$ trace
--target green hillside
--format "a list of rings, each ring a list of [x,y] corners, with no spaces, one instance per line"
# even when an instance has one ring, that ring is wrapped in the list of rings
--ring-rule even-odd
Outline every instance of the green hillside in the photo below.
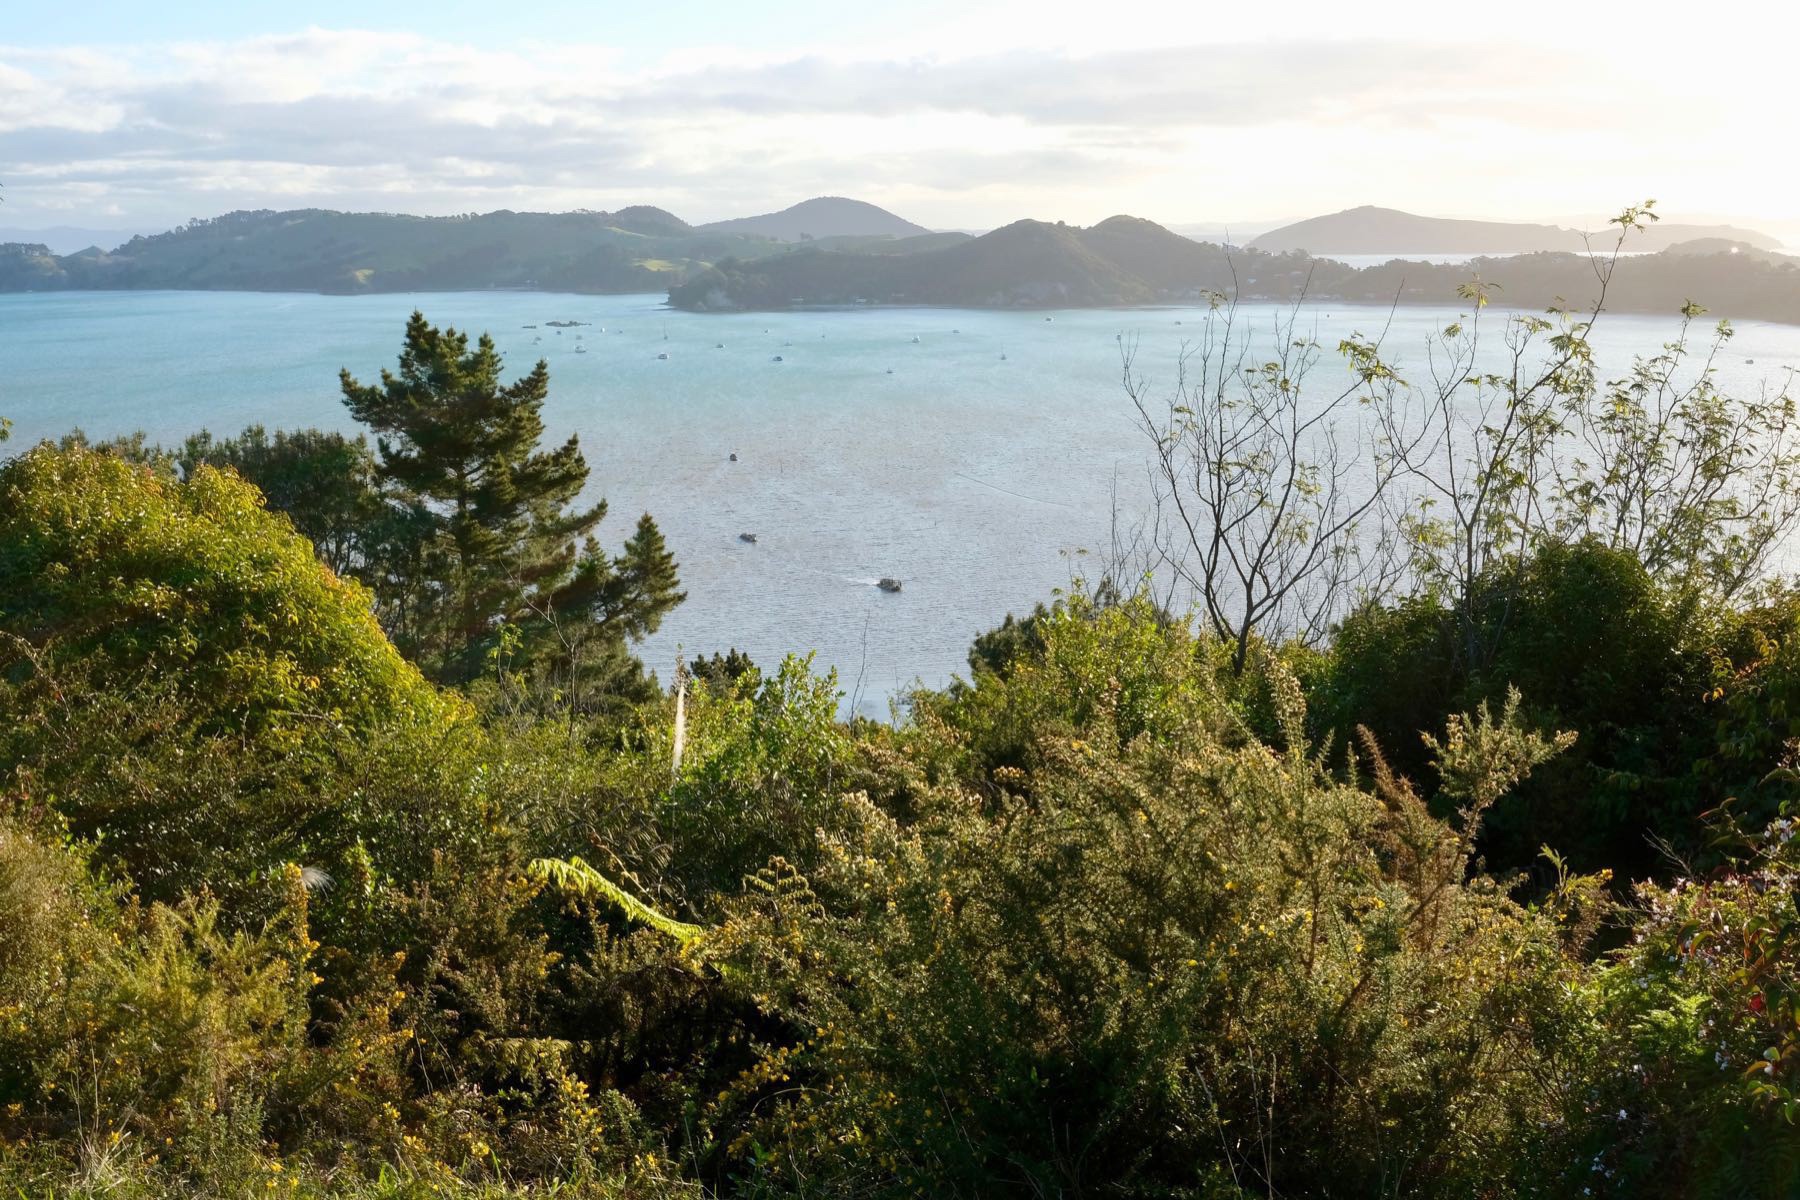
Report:
[[[1362,269],[1295,251],[1280,253],[1195,242],[1144,219],[1118,215],[1087,229],[1025,220],[976,238],[897,258],[816,248],[774,257],[726,260],[671,287],[671,304],[700,312],[847,304],[936,304],[976,307],[1073,307],[1197,301],[1215,293],[1250,300],[1292,301],[1305,296],[1316,300],[1454,307],[1463,302],[1458,290],[1475,278],[1491,285],[1491,302],[1518,309],[1591,306],[1599,292],[1593,256],[1552,251],[1439,265],[1400,259]],[[1800,259],[1705,242],[1679,250],[1619,259],[1607,295],[1607,306],[1616,311],[1672,313],[1697,296],[1722,316],[1800,323]]]
[[[754,257],[783,247],[757,235],[700,232],[662,209],[638,205],[615,212],[523,213],[504,211],[457,217],[422,217],[385,213],[348,213],[320,210],[235,212],[151,237],[138,237],[106,253],[56,257],[43,248],[16,244],[0,247],[0,289],[147,288],[377,292],[503,287],[605,292],[660,290],[681,276],[722,256]]]
[[[135,238],[109,251],[92,248],[61,257],[36,243],[0,243],[0,291],[80,289],[170,289],[308,291],[343,293],[519,288],[589,292],[658,292],[726,258],[744,261],[789,252],[793,245],[756,227],[756,219],[697,227],[660,208],[639,205],[612,212],[526,213],[505,211],[449,217],[316,210],[234,212],[160,234]],[[807,243],[884,255],[910,254],[968,240],[965,234],[933,234],[860,201],[831,201],[822,214],[844,233]]]
[[[1460,287],[1476,277],[1491,285],[1493,302],[1520,309],[1590,305],[1598,293],[1593,261],[1586,253],[1540,252],[1441,265],[1399,260],[1360,269],[1297,251],[1231,250],[1186,238],[1145,219],[1119,215],[1087,228],[1024,219],[984,235],[860,233],[787,243],[762,234],[691,225],[659,207],[635,206],[614,212],[492,213],[447,218],[318,210],[236,212],[104,250],[57,256],[40,244],[0,244],[0,291],[87,289],[259,290],[369,293],[507,288],[606,293],[667,291],[672,305],[702,312],[822,305],[921,304],[978,307],[1079,307],[1198,301],[1212,294],[1289,302],[1303,295],[1325,301],[1456,306]],[[1618,262],[1607,304],[1616,311],[1675,312],[1693,296],[1730,317],[1800,323],[1800,260],[1725,239],[1700,239]]]

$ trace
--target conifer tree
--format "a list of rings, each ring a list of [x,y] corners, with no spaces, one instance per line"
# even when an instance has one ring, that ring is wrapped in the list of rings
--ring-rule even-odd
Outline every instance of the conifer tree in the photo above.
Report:
[[[430,513],[430,547],[422,557],[433,587],[413,640],[427,666],[445,680],[464,680],[480,669],[484,652],[503,621],[529,626],[552,619],[586,627],[584,636],[621,644],[655,629],[665,611],[680,601],[674,561],[648,515],[618,560],[608,560],[591,534],[606,514],[606,502],[575,506],[590,473],[574,436],[553,450],[540,449],[549,370],[541,358],[527,375],[504,383],[502,358],[486,333],[471,348],[467,333],[434,327],[416,310],[409,319],[398,371],[382,370],[379,385],[362,385],[346,370],[340,373],[345,402],[354,417],[375,430],[382,478],[395,501]]]

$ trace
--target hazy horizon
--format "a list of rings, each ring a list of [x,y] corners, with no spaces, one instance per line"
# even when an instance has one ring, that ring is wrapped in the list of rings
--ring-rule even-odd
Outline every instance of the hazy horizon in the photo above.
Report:
[[[1668,221],[1738,224],[1800,242],[1800,211],[1768,157],[1755,114],[1777,104],[1781,62],[1800,17],[1761,17],[1751,38],[1742,24],[1632,22],[1540,4],[1510,8],[1505,19],[1405,2],[1355,20],[1323,3],[1233,12],[1226,21],[1181,5],[1129,0],[1097,20],[1091,7],[998,0],[846,13],[816,0],[749,6],[679,0],[647,13],[602,14],[559,0],[509,14],[470,4],[307,5],[305,27],[237,6],[180,1],[154,10],[116,1],[41,13],[0,33],[0,227],[153,230],[236,209],[317,207],[440,215],[499,209],[562,211],[654,203],[696,223],[775,210],[816,194],[862,198],[934,229],[985,229],[1025,216],[1087,224],[1122,211],[1174,226],[1260,229],[1368,203],[1427,215],[1594,226],[1620,207],[1653,195]],[[1732,86],[1695,91],[1688,79],[1727,78]]]

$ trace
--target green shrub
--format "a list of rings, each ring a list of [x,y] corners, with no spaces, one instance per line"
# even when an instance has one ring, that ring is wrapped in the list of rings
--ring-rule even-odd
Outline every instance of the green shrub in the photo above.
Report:
[[[1547,546],[1523,563],[1507,563],[1479,581],[1464,612],[1426,596],[1357,611],[1344,622],[1315,691],[1319,724],[1347,736],[1356,726],[1368,727],[1396,769],[1429,791],[1436,788],[1420,737],[1451,713],[1498,701],[1514,686],[1523,694],[1525,720],[1538,729],[1575,729],[1580,740],[1569,754],[1548,765],[1491,815],[1482,849],[1498,870],[1531,869],[1543,844],[1553,845],[1581,870],[1611,869],[1637,879],[1669,869],[1665,852],[1652,833],[1690,852],[1705,841],[1700,815],[1716,800],[1705,794],[1695,765],[1711,751],[1713,732],[1707,699],[1729,669],[1722,646],[1734,622],[1729,613],[1704,610],[1690,592],[1657,584],[1631,553],[1590,543]]]
[[[366,592],[318,567],[310,547],[285,520],[266,511],[254,487],[205,466],[181,483],[105,453],[40,446],[0,466],[0,629],[57,661],[80,660],[94,686],[126,689],[140,677],[177,683],[193,729],[268,738],[291,746],[317,723],[364,728],[393,719],[397,713],[446,714],[456,709],[398,656],[374,622]]]
[[[1419,800],[1389,779],[1377,791],[1338,782],[1306,744],[1299,688],[1280,666],[1265,664],[1288,746],[1279,754],[1248,736],[1187,632],[1130,603],[1092,619],[1072,608],[1046,622],[1042,661],[1018,660],[1005,678],[987,674],[915,732],[939,772],[920,823],[904,828],[868,805],[810,877],[777,863],[735,905],[715,944],[769,1007],[798,1028],[712,1106],[717,1135],[772,1184],[885,1194],[1382,1194],[1404,1178],[1409,1194],[1473,1194],[1518,1169],[1525,1131],[1552,1119],[1553,1043],[1574,969],[1555,916],[1521,909],[1481,876],[1465,879],[1469,835],[1481,812],[1553,748],[1505,719],[1454,723],[1437,755],[1468,814],[1462,832],[1429,818]]]
[[[1790,1196],[1800,1190],[1800,1140],[1793,1128],[1800,1111],[1800,865],[1791,818],[1781,818],[1759,837],[1746,861],[1707,876],[1639,886],[1631,939],[1595,981],[1595,995],[1602,1034],[1601,1055],[1572,1126],[1583,1133],[1578,1176],[1602,1177],[1613,1194],[1675,1197]]]

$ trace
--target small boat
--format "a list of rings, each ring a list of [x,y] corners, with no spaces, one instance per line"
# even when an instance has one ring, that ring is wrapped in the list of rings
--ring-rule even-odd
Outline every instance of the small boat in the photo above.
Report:
[[[888,368],[886,371],[886,374],[891,375],[894,373],[892,368]]]
[[[575,353],[580,354],[586,354],[585,346],[577,345],[575,348]]]
[[[656,356],[658,360],[667,361],[670,357],[669,352],[663,351],[665,352],[659,352],[657,356]]]
[[[539,327],[534,324],[528,324],[521,327],[524,329],[529,329],[534,330]]]
[[[1000,361],[1007,361],[1007,356],[1003,351],[999,356]]]
[[[920,344],[921,340],[918,336],[914,336],[911,340],[911,344]]]
[[[737,452],[732,452],[729,456],[729,461],[734,462],[740,461]]]
[[[750,532],[743,532],[738,535],[740,541],[750,544],[756,544],[758,540],[758,535]]]
[[[725,349],[724,343],[715,343],[715,349]]]
[[[1044,317],[1045,322],[1053,322],[1055,318],[1048,316]]]
[[[782,355],[774,355],[771,360],[774,363],[781,363],[784,361]]]
[[[877,587],[884,592],[891,593],[899,593],[902,589],[902,581],[891,577],[883,577],[877,581]]]

